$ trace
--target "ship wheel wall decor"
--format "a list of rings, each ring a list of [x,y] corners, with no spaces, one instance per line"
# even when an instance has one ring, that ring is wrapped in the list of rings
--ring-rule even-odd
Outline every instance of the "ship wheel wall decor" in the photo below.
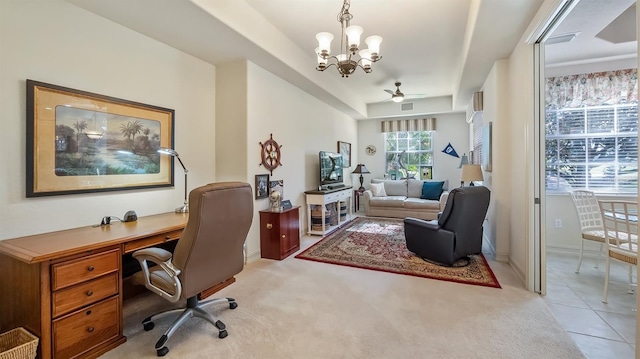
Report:
[[[282,166],[281,159],[281,149],[282,145],[278,145],[278,144],[273,138],[271,133],[269,139],[263,143],[262,142],[258,143],[262,146],[261,155],[261,161],[260,165],[262,165],[273,174],[273,170],[279,166]]]

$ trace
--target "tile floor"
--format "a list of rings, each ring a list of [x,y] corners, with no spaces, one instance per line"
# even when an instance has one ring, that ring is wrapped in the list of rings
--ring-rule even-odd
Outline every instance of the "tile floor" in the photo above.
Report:
[[[604,259],[584,258],[579,275],[575,273],[578,260],[577,255],[547,253],[547,295],[543,298],[558,321],[575,341],[587,358],[594,359],[606,358],[631,359],[635,357],[635,327],[636,313],[635,308],[636,294],[628,294],[628,267],[617,263],[613,264],[607,304],[601,303],[604,283]],[[634,283],[636,283],[634,266]]]

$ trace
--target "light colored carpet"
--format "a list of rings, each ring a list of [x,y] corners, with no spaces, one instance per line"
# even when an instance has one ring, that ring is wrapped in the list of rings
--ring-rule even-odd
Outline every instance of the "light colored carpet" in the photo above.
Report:
[[[540,297],[523,289],[509,267],[502,263],[488,261],[502,286],[502,290],[301,260],[291,256],[283,261],[261,260],[251,263],[236,277],[238,281],[216,294],[237,298],[239,307],[231,311],[225,305],[211,309],[227,326],[229,337],[217,339],[217,330],[201,319],[192,319],[180,329],[167,344],[170,351],[166,358],[464,358],[584,358],[579,349],[556,321]],[[160,319],[152,331],[144,332],[140,320],[171,305],[153,294],[146,294],[125,303],[125,334],[128,338],[127,342],[106,354],[101,358],[156,358],[154,344],[171,322],[171,318]],[[304,237],[302,245],[305,249],[317,241],[319,237]]]

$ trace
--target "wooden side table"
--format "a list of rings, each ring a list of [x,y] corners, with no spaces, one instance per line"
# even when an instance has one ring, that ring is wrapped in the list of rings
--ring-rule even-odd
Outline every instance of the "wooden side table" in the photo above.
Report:
[[[280,212],[274,212],[266,210],[260,211],[260,237],[261,257],[271,259],[281,260],[289,256],[300,248],[299,223],[299,206],[295,206]]]
[[[357,189],[355,190],[354,191],[354,205],[355,211],[359,212],[359,208],[360,196],[364,195],[364,191],[361,191]]]

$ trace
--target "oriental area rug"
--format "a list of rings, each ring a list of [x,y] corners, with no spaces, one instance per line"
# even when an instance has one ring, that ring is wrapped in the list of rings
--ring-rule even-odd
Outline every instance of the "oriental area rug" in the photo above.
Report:
[[[416,256],[406,248],[403,219],[388,219],[364,217],[358,217],[324,238],[306,250],[296,256],[296,258],[360,268],[461,283],[488,287],[501,288],[499,283],[482,254],[470,256],[470,264],[462,267],[447,267],[427,262]]]

